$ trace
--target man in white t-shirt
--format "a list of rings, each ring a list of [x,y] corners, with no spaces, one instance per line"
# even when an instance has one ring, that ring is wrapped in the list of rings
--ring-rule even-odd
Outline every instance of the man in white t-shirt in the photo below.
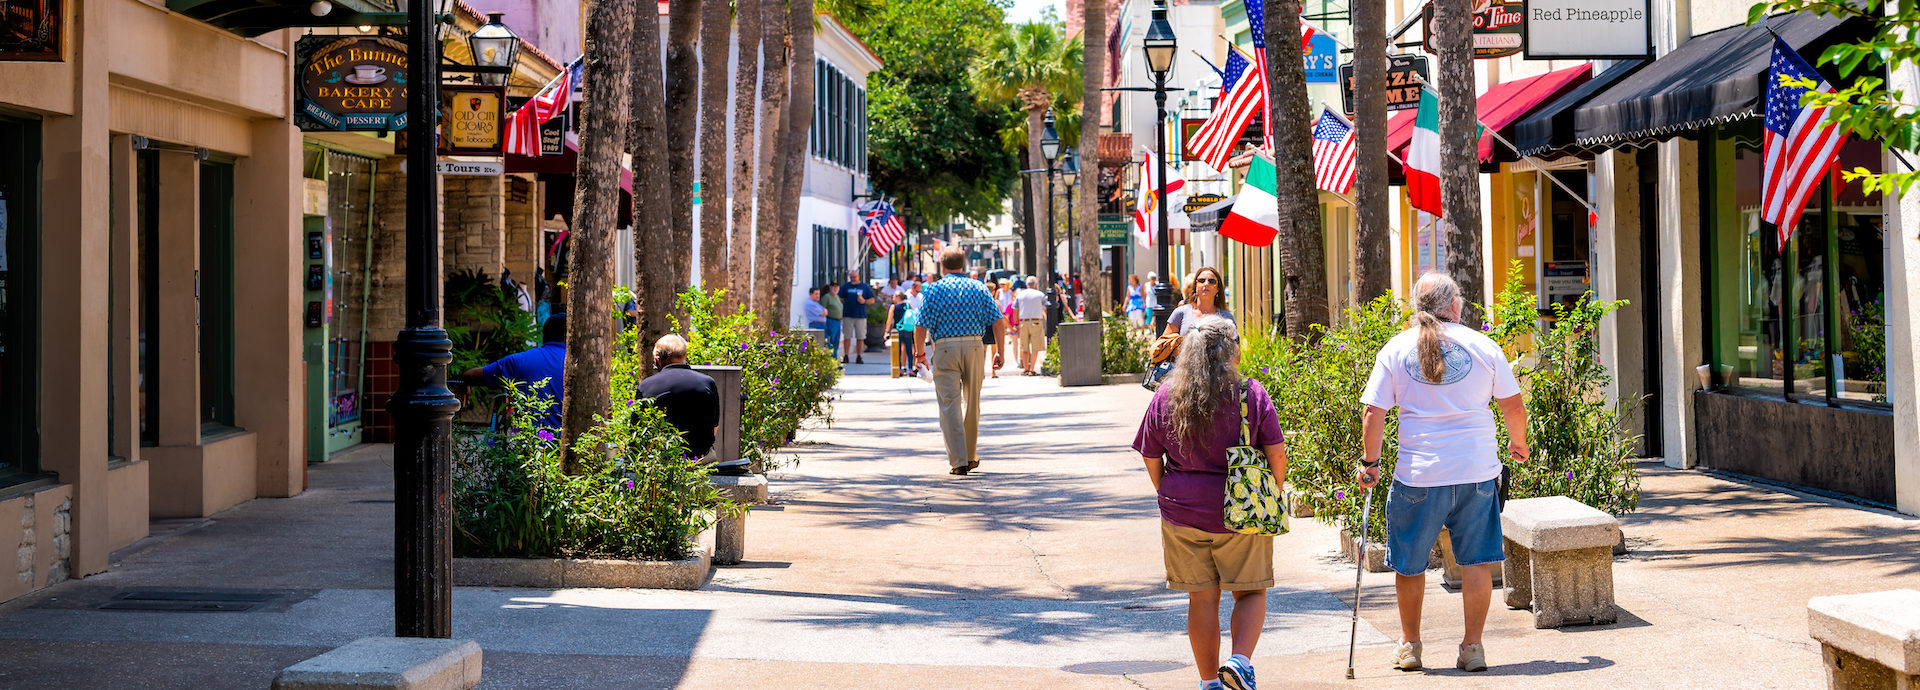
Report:
[[[1038,359],[1046,347],[1046,295],[1038,289],[1040,280],[1036,277],[1028,277],[1025,287],[1014,294],[1014,306],[1020,323],[1018,334],[1020,361],[1023,375],[1036,375],[1039,368]]]
[[[1492,568],[1504,560],[1497,481],[1503,468],[1490,402],[1497,400],[1509,430],[1520,430],[1512,435],[1505,453],[1518,462],[1527,461],[1526,415],[1519,385],[1501,347],[1482,333],[1457,323],[1464,305],[1458,285],[1444,274],[1428,273],[1413,286],[1414,326],[1392,338],[1380,351],[1360,401],[1366,405],[1360,485],[1369,491],[1379,481],[1381,448],[1387,411],[1399,407],[1398,457],[1387,501],[1387,558],[1395,573],[1402,635],[1392,665],[1404,670],[1421,669],[1420,623],[1428,555],[1443,526],[1450,533],[1455,560],[1462,566],[1465,631],[1456,667],[1470,672],[1487,670],[1482,635],[1491,597]]]

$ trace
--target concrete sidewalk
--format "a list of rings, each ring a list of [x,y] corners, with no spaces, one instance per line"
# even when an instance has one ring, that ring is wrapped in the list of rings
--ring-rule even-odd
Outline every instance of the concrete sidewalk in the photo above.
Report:
[[[1053,379],[1005,376],[987,383],[981,469],[967,478],[947,475],[929,383],[886,377],[884,364],[850,367],[830,428],[806,429],[791,450],[800,463],[774,475],[774,505],[757,507],[749,521],[748,563],[720,569],[700,592],[458,588],[455,597],[455,635],[479,640],[485,652],[485,687],[942,687],[1192,688],[1196,679],[1184,635],[1184,596],[1163,589],[1154,499],[1138,458],[1127,448],[1149,394],[1135,385],[1062,390]],[[1390,574],[1366,576],[1359,686],[1821,687],[1818,649],[1806,635],[1805,601],[1812,596],[1920,586],[1920,522],[1705,476],[1644,465],[1642,510],[1622,521],[1634,553],[1615,561],[1616,592],[1624,613],[1618,625],[1536,632],[1528,614],[1495,605],[1488,635],[1491,673],[1404,674],[1385,667],[1389,636],[1397,633]],[[355,638],[391,632],[391,471],[389,449],[371,445],[312,469],[310,490],[295,498],[257,500],[135,546],[115,559],[112,571],[0,605],[0,687],[263,687],[278,669]],[[1278,584],[1257,661],[1267,687],[1349,686],[1343,677],[1353,571],[1339,563],[1332,529],[1302,519],[1277,545]],[[129,589],[239,589],[277,595],[268,605],[243,613],[99,611],[96,606]],[[1449,669],[1458,635],[1459,598],[1442,591],[1430,577],[1426,637],[1429,663]]]

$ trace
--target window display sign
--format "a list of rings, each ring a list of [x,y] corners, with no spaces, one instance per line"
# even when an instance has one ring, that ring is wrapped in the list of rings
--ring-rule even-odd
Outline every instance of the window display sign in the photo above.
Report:
[[[443,85],[441,89],[439,154],[444,155],[466,155],[497,156],[502,154],[504,123],[504,86],[487,86]]]
[[[1338,48],[1333,37],[1322,32],[1316,32],[1311,41],[1310,50],[1303,55],[1305,63],[1305,83],[1336,83],[1338,67]]]
[[[1428,60],[1425,56],[1390,54],[1386,77],[1386,107],[1389,112],[1418,108],[1422,83],[1429,75]],[[1340,79],[1344,112],[1351,117],[1353,113],[1353,63],[1349,62],[1340,66]]]
[[[1647,0],[1528,0],[1524,28],[1528,41],[1526,59],[1622,59],[1651,57],[1651,23]]]
[[[384,37],[309,36],[301,38],[296,48],[296,122],[302,131],[404,130],[406,126],[408,58],[404,42]]]
[[[62,42],[64,31],[64,3],[59,0],[0,0],[0,61],[63,61]]]
[[[1478,59],[1490,59],[1504,57],[1520,53],[1525,45],[1524,22],[1526,5],[1522,2],[1502,2],[1487,0],[1475,0],[1472,24],[1473,58]],[[1429,53],[1435,53],[1432,27],[1433,5],[1430,1],[1424,6],[1422,27],[1426,37],[1425,47]]]

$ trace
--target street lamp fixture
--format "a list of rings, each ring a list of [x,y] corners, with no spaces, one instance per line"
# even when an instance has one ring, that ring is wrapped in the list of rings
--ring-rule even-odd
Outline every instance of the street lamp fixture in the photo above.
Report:
[[[497,72],[480,73],[476,78],[480,83],[497,86],[505,84],[521,44],[521,39],[502,22],[505,13],[490,12],[487,23],[469,36],[468,43],[474,59],[474,64],[481,67],[502,68]]]
[[[1060,152],[1060,140],[1055,125],[1055,118],[1053,112],[1049,108],[1044,117],[1044,128],[1040,142],[1043,155],[1050,162],[1056,160]]]
[[[1072,150],[1069,150],[1064,153],[1060,163],[1060,170],[1063,180],[1070,190],[1075,185],[1079,171],[1076,158]]]
[[[1164,333],[1173,307],[1174,295],[1171,285],[1169,243],[1169,225],[1166,194],[1166,142],[1168,134],[1166,119],[1166,83],[1177,48],[1177,42],[1167,18],[1166,4],[1161,0],[1155,4],[1143,48],[1154,83],[1156,125],[1154,135],[1156,151],[1155,194],[1157,198],[1156,261],[1159,279],[1155,288],[1154,333]]]
[[[1177,42],[1173,31],[1167,19],[1167,9],[1164,2],[1156,2],[1152,15],[1151,23],[1143,42],[1143,46],[1149,69],[1157,82],[1163,81],[1170,70],[1177,52]]]

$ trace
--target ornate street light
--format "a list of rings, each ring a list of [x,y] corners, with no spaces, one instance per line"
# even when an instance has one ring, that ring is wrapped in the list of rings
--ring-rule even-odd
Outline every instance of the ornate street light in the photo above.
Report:
[[[1043,117],[1044,128],[1041,139],[1042,154],[1046,161],[1047,188],[1046,199],[1047,216],[1045,229],[1038,234],[1045,251],[1037,252],[1038,256],[1045,257],[1047,264],[1039,266],[1039,274],[1044,285],[1044,291],[1049,297],[1048,336],[1060,320],[1059,311],[1060,304],[1053,279],[1054,219],[1051,212],[1053,205],[1056,162],[1061,147],[1055,124],[1055,116],[1050,108]]]
[[[1071,275],[1078,265],[1079,233],[1076,232],[1074,221],[1075,208],[1074,197],[1075,188],[1079,171],[1075,153],[1070,149],[1065,151],[1060,160],[1060,173],[1065,186],[1067,207],[1069,257],[1067,274]]]
[[[1169,224],[1166,197],[1166,83],[1177,49],[1177,42],[1167,18],[1167,10],[1163,0],[1159,0],[1152,9],[1152,20],[1142,46],[1155,84],[1154,91],[1156,109],[1155,144],[1157,153],[1155,174],[1157,205],[1157,264],[1159,280],[1155,290],[1155,334],[1164,333],[1173,307],[1174,294],[1171,285],[1169,248]]]
[[[1044,128],[1040,142],[1043,155],[1049,162],[1056,160],[1060,152],[1060,142],[1055,125],[1055,118],[1053,112],[1049,108],[1044,117]]]
[[[501,22],[505,13],[489,12],[487,23],[470,35],[468,41],[476,66],[506,69],[496,73],[481,73],[475,78],[482,84],[499,86],[506,83],[522,40]]]

